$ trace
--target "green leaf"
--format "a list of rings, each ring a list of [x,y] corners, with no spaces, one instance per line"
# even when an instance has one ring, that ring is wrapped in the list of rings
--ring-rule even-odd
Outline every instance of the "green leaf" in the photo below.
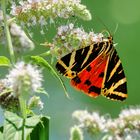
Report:
[[[43,117],[42,116],[41,121],[35,128],[32,132],[30,136],[31,136],[31,140],[49,140],[49,118],[47,117]]]
[[[0,129],[0,140],[3,140],[3,126],[1,126]]]
[[[0,132],[3,132],[3,126],[0,127]]]
[[[17,115],[10,112],[5,112],[5,116],[4,129],[4,134],[3,132],[4,139],[9,140],[14,140],[19,139],[17,140],[22,140],[22,133],[23,119],[18,116]]]
[[[30,137],[30,135],[31,133],[42,120],[41,116],[35,115],[26,119],[24,119],[11,112],[7,111],[6,113],[5,111],[5,118],[4,127],[3,136],[4,140],[25,140]],[[40,138],[39,140],[41,140]]]
[[[39,93],[45,94],[45,95],[49,97],[49,93],[48,95],[47,90],[46,92],[44,88],[39,88],[39,90],[38,88],[36,92]]]
[[[10,61],[7,57],[3,56],[0,56],[0,66],[10,66]]]
[[[43,58],[39,56],[31,56],[31,59],[35,61],[37,65],[38,64],[41,65],[47,68],[52,74],[53,75],[59,80],[64,90],[66,96],[69,97],[65,86],[63,81],[55,71],[51,65]]]

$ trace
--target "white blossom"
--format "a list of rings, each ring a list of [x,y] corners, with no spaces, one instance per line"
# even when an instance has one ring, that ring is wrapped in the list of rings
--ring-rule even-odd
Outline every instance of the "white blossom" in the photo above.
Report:
[[[13,43],[12,41],[14,47],[14,51],[19,52],[17,53],[22,52],[29,51],[34,49],[34,44],[27,36],[22,28],[14,22],[13,21],[9,23],[9,28],[12,39]],[[0,38],[1,36],[0,41],[3,43],[1,44],[5,44],[6,37],[5,39],[5,37],[3,28],[0,28]],[[3,22],[3,18],[2,11],[0,11],[0,21]],[[11,20],[10,19],[10,16],[7,15],[7,19]]]
[[[44,103],[42,102],[40,97],[38,96],[33,96],[33,98],[32,96],[28,102],[28,106],[30,109],[33,108],[39,107],[41,111],[43,109],[44,105]]]
[[[66,25],[62,25],[58,27],[57,32],[57,33],[53,39],[52,45],[53,47],[51,49],[52,55],[56,55],[56,57],[61,57],[74,50],[76,50],[80,48],[83,48],[92,44],[102,42],[104,38],[103,34],[101,33],[87,32],[81,27],[82,28],[77,27],[79,28],[74,27],[74,24],[72,23],[70,23]],[[57,52],[55,51],[56,49],[57,51]],[[60,51],[61,53],[61,54],[59,53]],[[58,51],[58,55],[57,53]]]
[[[10,26],[10,31],[13,36],[20,36],[22,33],[23,32],[20,26],[19,27],[16,23],[12,23]]]
[[[12,15],[17,17],[18,20],[19,18],[19,22],[23,22],[28,25],[29,22],[32,26],[33,26],[41,23],[41,27],[42,26],[46,25],[48,21],[46,20],[51,19],[53,19],[53,23],[54,23],[54,19],[58,18],[56,17],[65,18],[63,19],[68,18],[74,15],[76,15],[85,20],[89,20],[91,19],[91,15],[89,11],[87,10],[86,6],[82,5],[80,0],[30,0],[26,1],[20,1],[18,5],[14,3],[12,4],[11,8],[11,12],[10,12]],[[35,16],[36,17],[36,21],[33,21],[31,24],[30,20]],[[40,22],[42,18],[43,15],[43,22],[44,23]],[[40,16],[41,14],[41,18],[40,20]]]
[[[83,128],[84,128],[84,127],[88,129],[88,128],[90,129],[94,128],[93,129],[101,130],[100,131],[104,129],[105,128],[104,124],[105,126],[105,119],[104,117],[99,115],[97,112],[94,112],[91,114],[86,111],[87,110],[83,111],[77,110],[79,111],[75,111],[72,115],[75,119],[79,121],[80,125],[79,126]]]
[[[126,109],[122,110],[120,114],[119,113],[119,117],[122,119],[125,119],[130,118],[131,120],[131,117],[135,117],[139,116],[140,118],[140,108],[129,108],[131,109]]]
[[[11,23],[10,26],[10,32],[12,36],[14,41],[12,42],[15,43],[17,39],[19,43],[14,45],[14,50],[20,52],[29,50],[33,50],[34,48],[34,44],[27,36],[20,26],[19,26],[15,23]]]
[[[99,115],[100,114],[96,112],[90,113],[86,110],[82,111],[75,111],[72,115],[77,121],[77,126],[81,128],[82,130],[86,130],[90,135],[91,133],[93,137],[95,133],[95,132],[101,136],[102,136],[101,140],[139,140],[140,138],[140,108],[138,107],[133,107],[126,109],[125,109],[120,112],[119,117],[115,118],[111,118],[110,116],[107,117]]]
[[[13,96],[19,96],[19,95],[21,91],[18,91],[22,88],[23,88],[22,86],[26,85],[30,89],[29,93],[37,92],[38,89],[42,87],[42,77],[41,70],[37,68],[37,67],[30,64],[26,64],[22,61],[15,64],[14,68],[10,70],[9,74],[7,76],[8,81],[11,83],[11,88],[12,88],[14,92],[12,93],[16,94]]]

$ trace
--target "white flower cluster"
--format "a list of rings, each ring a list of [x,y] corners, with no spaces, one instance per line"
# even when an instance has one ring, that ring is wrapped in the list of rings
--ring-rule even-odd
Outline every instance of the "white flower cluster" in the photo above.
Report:
[[[89,113],[85,110],[86,111],[75,111],[72,116],[78,121],[78,125],[77,126],[83,129],[86,129],[88,133],[93,134],[91,135],[98,134],[103,135],[102,140],[106,139],[107,140],[136,140],[140,139],[140,108],[138,107],[134,108],[131,108],[123,110],[122,111],[119,115],[119,117],[115,119],[112,119],[104,116],[100,116],[97,112]]]
[[[19,98],[20,96],[25,97],[25,98],[28,102],[28,109],[39,108],[42,110],[44,105],[39,96],[35,96],[34,92],[41,92],[40,89],[42,89],[42,76],[41,69],[40,71],[37,67],[30,64],[25,64],[23,61],[16,63],[13,69],[12,68],[7,76],[6,74],[6,78],[0,80],[0,106],[4,109],[13,111],[17,112],[19,108]],[[27,98],[30,97],[32,98]]]
[[[21,93],[20,94],[22,88],[26,89],[27,88],[30,95],[30,93],[32,94],[33,92],[37,92],[40,87],[41,89],[42,85],[42,77],[43,77],[41,73],[41,70],[37,68],[37,67],[30,64],[26,64],[22,61],[15,64],[14,68],[10,70],[9,74],[7,76],[7,80],[8,80],[10,84],[10,88],[14,90],[13,91],[14,96],[18,97]]]
[[[86,41],[88,45],[89,44],[94,43],[101,42],[103,38],[103,34],[99,33],[100,34],[96,34],[93,32],[88,32],[90,33],[84,32],[86,31],[82,28],[74,28],[74,24],[72,23],[67,24],[69,25],[63,25],[59,27],[58,28],[57,36],[61,37],[61,39],[64,39],[68,37],[66,36],[71,36],[69,37],[73,36],[80,41],[83,41],[83,39],[86,44]],[[83,44],[79,44],[79,46],[81,45]]]
[[[42,110],[44,106],[44,103],[42,102],[40,97],[38,96],[34,96],[32,97],[31,97],[28,103],[28,106],[30,109],[38,107],[38,109],[39,107],[41,111]]]
[[[112,140],[115,136],[116,139],[120,139],[119,138],[123,140],[123,139],[126,140],[130,140],[130,138],[133,139],[140,139],[140,108],[128,108],[130,109],[126,109],[122,110],[120,114],[119,113],[119,117],[113,120],[109,119],[106,124],[106,130],[109,132],[113,132],[114,134],[114,136],[109,136],[112,137]]]
[[[27,36],[20,26],[15,23],[16,22],[11,21],[10,23],[9,21],[9,27],[12,39],[13,47],[14,45],[14,50],[17,52],[23,52],[31,50],[35,49],[34,48],[34,44]],[[3,27],[3,24],[1,24],[0,27],[0,40],[2,44],[5,44],[5,39],[6,41]],[[0,22],[3,23],[3,13],[0,9]],[[10,16],[7,15],[7,19],[10,20]]]
[[[79,127],[82,128],[86,129],[89,131],[87,132],[93,133],[93,134],[104,130],[104,128],[105,130],[104,125],[106,121],[104,117],[105,116],[100,116],[98,113],[94,112],[91,114],[86,111],[87,110],[83,111],[79,110],[80,111],[76,111],[72,114],[73,118],[77,119],[79,123]]]
[[[25,33],[21,28],[20,26],[19,26],[15,23],[11,23],[10,26],[10,32],[12,36],[13,39],[14,49],[16,52],[21,52],[29,50],[33,50],[34,48],[34,43],[29,39]]]
[[[68,19],[71,16],[77,16],[85,20],[89,20],[91,19],[91,15],[84,5],[80,4],[81,1],[79,0],[28,0],[26,1],[20,1],[18,6],[14,2],[12,5],[11,9],[11,13],[12,15],[17,17],[22,24],[26,24],[29,26],[39,24],[42,26],[43,25],[47,25],[47,21],[49,18],[52,22],[56,17]]]
[[[69,25],[63,25],[59,27],[58,27],[56,36],[54,37],[53,41],[52,45],[53,44],[51,48],[52,54],[55,54],[55,52],[57,57],[57,55],[61,57],[70,52],[73,50],[79,49],[80,48],[85,47],[89,45],[95,43],[104,41],[103,40],[103,35],[102,33],[96,34],[93,32],[88,32],[90,33],[84,32],[86,31],[82,28],[74,28],[74,24],[72,23],[67,24]],[[57,49],[57,53],[56,51]]]

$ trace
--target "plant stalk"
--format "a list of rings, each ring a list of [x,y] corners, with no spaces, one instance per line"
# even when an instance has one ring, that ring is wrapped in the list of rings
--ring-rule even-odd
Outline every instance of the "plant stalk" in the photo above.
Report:
[[[2,9],[3,13],[4,24],[6,36],[9,50],[9,52],[12,64],[16,63],[15,62],[15,57],[13,47],[10,33],[9,28],[7,21],[6,14],[6,6],[7,0],[1,0]]]
[[[26,101],[21,95],[19,98],[20,107],[21,113],[23,120],[23,122],[22,127],[23,125],[22,130],[22,140],[25,140],[25,135],[24,137],[25,133],[24,128],[27,115],[26,114]]]
[[[26,101],[22,96],[20,97],[19,98],[20,108],[22,117],[24,118],[22,119],[26,119],[27,115],[26,110]]]

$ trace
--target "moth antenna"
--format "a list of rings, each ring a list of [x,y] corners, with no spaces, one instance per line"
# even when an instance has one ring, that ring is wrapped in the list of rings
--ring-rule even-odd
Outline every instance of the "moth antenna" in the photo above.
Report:
[[[118,29],[118,23],[117,23],[114,31],[113,34],[111,33],[109,29],[106,25],[102,20],[102,19],[97,16],[95,16],[98,21],[100,21],[101,24],[102,22],[102,24],[105,28],[106,29],[102,31],[102,33],[106,32],[111,39],[113,38]]]
[[[102,19],[97,16],[95,16],[98,21],[105,27],[105,30],[102,31],[102,33],[105,32],[110,36],[112,36],[112,35],[109,29],[106,25],[102,20]]]
[[[118,29],[119,24],[117,22],[115,29],[113,33],[113,37],[114,36]]]
[[[109,37],[113,35],[109,34],[111,33],[107,31],[109,30],[104,29],[106,30],[104,30],[101,32],[103,35],[104,32],[108,34]]]

